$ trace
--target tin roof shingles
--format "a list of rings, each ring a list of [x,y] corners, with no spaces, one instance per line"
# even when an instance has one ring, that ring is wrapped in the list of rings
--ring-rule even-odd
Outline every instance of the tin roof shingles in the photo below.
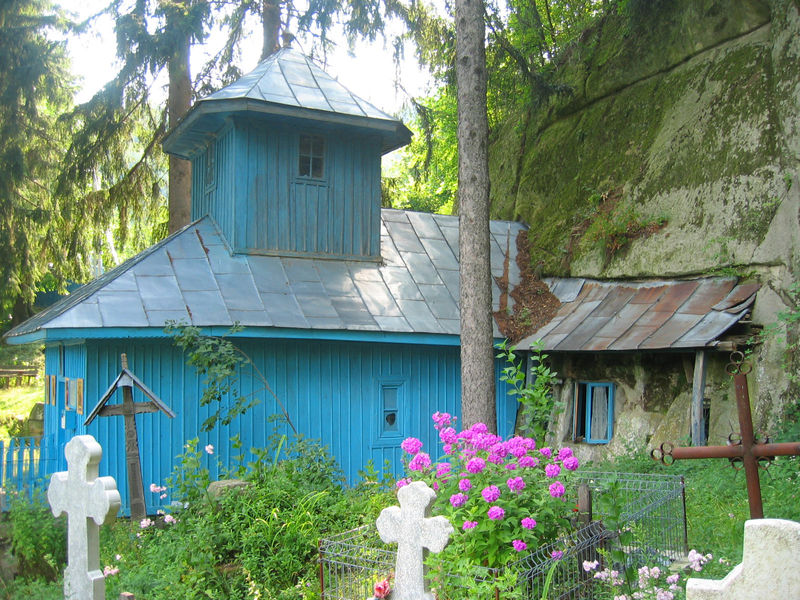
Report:
[[[556,315],[537,331],[520,342],[519,347],[526,347],[540,339],[547,351],[657,350],[675,348],[696,348],[713,346],[718,338],[744,315],[755,300],[758,284],[737,285],[733,278],[708,278],[684,281],[628,282],[598,281],[552,278],[544,280],[562,304]]]
[[[214,222],[207,216],[84,287],[8,333],[10,337],[45,329],[120,327],[162,327],[168,319],[182,321],[199,326],[229,326],[237,321],[246,326],[452,334],[458,334],[458,263],[444,231],[457,229],[458,217],[382,210],[382,249],[388,252],[384,263],[256,255],[234,255],[225,247]],[[526,227],[517,223],[495,223],[492,227],[515,241],[503,244],[512,251],[508,264],[516,264],[516,235]],[[496,265],[506,262],[504,254],[492,257]],[[493,252],[501,252],[500,245],[493,243]],[[495,284],[494,296],[500,296]]]

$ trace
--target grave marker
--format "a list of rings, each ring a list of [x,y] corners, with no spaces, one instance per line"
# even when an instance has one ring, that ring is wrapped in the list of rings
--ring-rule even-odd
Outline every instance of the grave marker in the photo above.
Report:
[[[135,418],[135,414],[163,411],[169,418],[175,418],[175,413],[167,406],[143,383],[128,369],[126,354],[121,354],[122,370],[85,420],[84,425],[88,426],[97,416],[103,417],[120,415],[124,416],[126,457],[130,511],[132,521],[139,521],[147,516],[139,452],[138,437]],[[106,404],[116,390],[121,388],[123,393],[123,403],[114,405]],[[147,402],[133,403],[133,389],[134,385],[150,400]]]
[[[425,590],[423,562],[425,549],[437,553],[443,550],[454,530],[448,520],[444,516],[430,517],[430,506],[437,494],[424,482],[418,481],[398,489],[399,507],[393,506],[382,510],[376,522],[379,534],[384,543],[398,543],[392,600],[434,600],[434,596]]]
[[[114,477],[98,477],[98,467],[102,454],[102,448],[91,435],[74,436],[64,447],[69,471],[53,473],[47,494],[52,513],[57,517],[66,512],[68,521],[68,562],[64,574],[64,599],[69,600],[105,600],[105,579],[99,563],[99,525],[113,521],[120,507],[120,497]]]
[[[738,565],[722,580],[691,578],[687,581],[686,592],[686,600],[793,600],[800,597],[800,523],[778,519],[748,520],[745,524],[742,563]]]
[[[774,443],[758,443],[755,438],[752,420],[750,402],[746,376],[752,368],[744,359],[743,352],[736,351],[731,354],[731,361],[727,366],[727,372],[733,376],[735,385],[738,414],[740,426],[740,439],[729,438],[729,444],[725,446],[676,447],[667,442],[651,452],[651,456],[666,465],[671,465],[675,460],[684,459],[715,458],[728,458],[735,469],[737,461],[743,463],[746,479],[751,519],[763,518],[763,507],[758,468],[761,461],[769,463],[777,456],[800,456],[800,442]]]

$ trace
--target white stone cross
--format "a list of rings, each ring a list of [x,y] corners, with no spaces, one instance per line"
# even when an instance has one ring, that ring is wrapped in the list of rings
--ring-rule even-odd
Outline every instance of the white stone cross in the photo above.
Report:
[[[64,575],[64,600],[105,600],[105,580],[99,564],[99,525],[113,521],[120,507],[121,501],[114,477],[98,477],[98,467],[102,454],[102,448],[91,435],[74,436],[64,447],[69,471],[53,473],[47,495],[52,512],[57,517],[66,512],[68,521],[68,560]]]
[[[713,580],[692,578],[687,581],[686,592],[687,600],[793,600],[800,598],[800,523],[778,519],[753,519],[745,522],[742,564],[737,565],[723,580]]]
[[[434,600],[434,595],[426,592],[425,587],[423,562],[424,558],[424,548],[436,553],[443,550],[454,530],[449,521],[444,516],[430,517],[430,505],[437,494],[424,482],[418,481],[398,489],[398,498],[400,507],[394,506],[382,510],[376,522],[380,537],[386,543],[396,542],[398,546],[396,562],[395,579],[392,600]]]

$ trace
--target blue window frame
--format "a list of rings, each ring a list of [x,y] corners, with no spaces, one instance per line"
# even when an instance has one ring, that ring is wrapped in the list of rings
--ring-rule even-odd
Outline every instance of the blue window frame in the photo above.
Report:
[[[377,433],[376,446],[393,446],[398,444],[404,434],[407,411],[404,400],[404,388],[405,378],[399,377],[383,377],[378,380],[379,394]]]
[[[605,382],[578,382],[574,418],[574,432],[573,439],[591,444],[606,444],[610,442],[613,435],[614,405],[614,384]]]

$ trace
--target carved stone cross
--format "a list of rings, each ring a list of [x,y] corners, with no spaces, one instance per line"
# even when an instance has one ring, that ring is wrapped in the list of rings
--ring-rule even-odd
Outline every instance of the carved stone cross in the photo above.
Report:
[[[434,596],[425,590],[423,562],[425,549],[437,553],[443,550],[454,530],[448,520],[442,516],[430,518],[430,506],[436,494],[425,482],[417,481],[399,489],[398,496],[400,507],[395,506],[384,509],[379,516],[376,523],[380,537],[385,543],[398,543],[395,576],[395,583],[392,595],[392,600],[434,600]]]
[[[52,475],[47,495],[52,512],[57,517],[66,512],[68,521],[68,560],[64,575],[64,599],[69,600],[103,600],[105,596],[105,580],[99,564],[99,526],[114,520],[120,507],[121,501],[114,477],[98,477],[98,467],[102,454],[102,448],[91,435],[74,436],[66,445],[65,451],[68,467],[67,472],[57,472]]]

